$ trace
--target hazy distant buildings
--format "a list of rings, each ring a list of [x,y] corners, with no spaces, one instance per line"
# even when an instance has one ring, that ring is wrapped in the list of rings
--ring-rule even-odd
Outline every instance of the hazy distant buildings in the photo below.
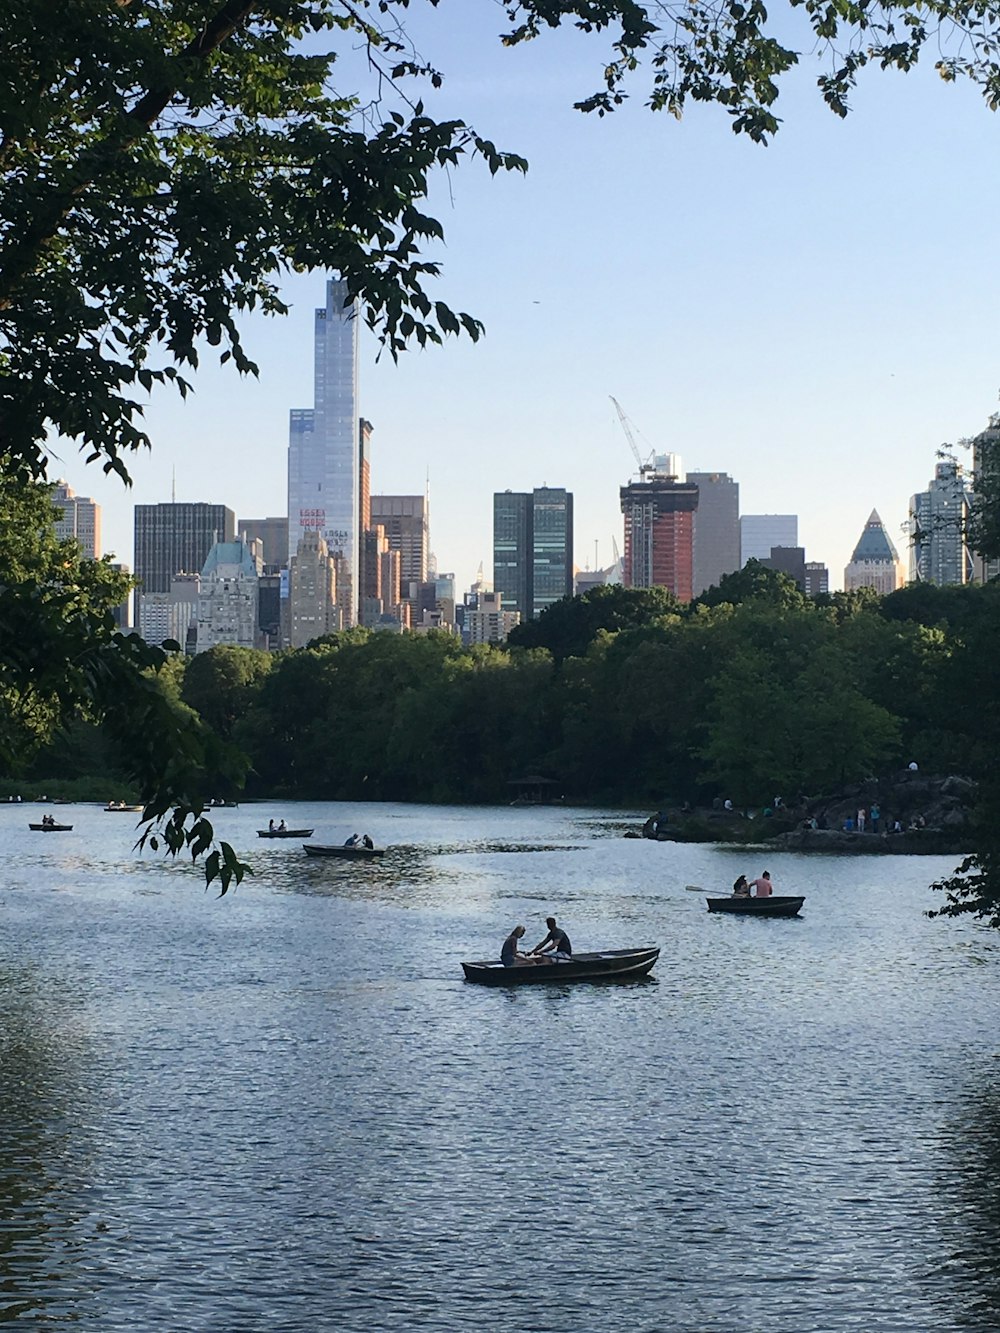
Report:
[[[174,502],[151,505],[136,505],[134,512],[135,575],[138,579],[136,619],[140,634],[150,642],[158,642],[160,611],[148,611],[153,620],[147,620],[147,610],[152,604],[149,600],[152,594],[170,594],[176,575],[200,573],[214,544],[236,540],[236,520],[233,511],[222,505]]]
[[[974,509],[978,493],[987,480],[992,490],[997,487],[1000,458],[1000,414],[993,414],[987,427],[972,440],[972,458],[973,492],[971,500]],[[986,560],[974,550],[973,558],[976,581],[984,582],[1000,576],[1000,558],[996,557]]]
[[[259,570],[245,542],[241,540],[214,543],[202,569],[198,605],[196,652],[200,653],[216,646],[225,645],[252,648],[259,646],[258,623]]]
[[[200,590],[200,573],[179,573],[173,577],[168,591],[143,594],[141,601],[139,632],[148,643],[158,645],[169,639],[178,643],[182,651],[195,652]]]
[[[314,407],[291,410],[288,461],[288,558],[296,553],[303,533],[316,530],[324,540],[331,556],[340,557],[342,573],[338,595],[345,610],[347,625],[356,623],[360,535],[358,369],[358,303],[347,304],[347,284],[341,280],[329,280],[326,289],[326,306],[315,311],[314,332]]]
[[[844,570],[844,586],[846,593],[868,587],[883,595],[887,595],[902,587],[905,581],[903,566],[896,549],[877,511],[873,509],[856,545],[850,561]]]
[[[687,472],[686,481],[698,487],[698,503],[694,518],[694,537],[692,593],[695,598],[708,588],[717,586],[724,575],[737,571],[741,566],[741,539],[739,509],[739,484],[723,472]]]
[[[911,536],[910,579],[940,585],[963,584],[971,580],[974,573],[972,556],[967,543],[967,527],[970,499],[970,493],[963,470],[956,462],[949,460],[938,464],[927,491],[913,495],[910,501],[910,530]]]
[[[807,597],[813,598],[829,592],[829,569],[824,563],[817,561],[806,561],[804,568],[804,585],[803,589]]]
[[[523,621],[536,617],[557,601],[573,594],[573,495],[564,488],[542,487],[526,493],[507,491],[494,494],[493,546],[494,550],[494,587],[505,610],[517,612]]]
[[[83,556],[96,560],[102,556],[101,535],[101,506],[90,498],[79,496],[64,481],[58,481],[52,491],[52,502],[63,515],[55,523],[56,536],[61,540],[74,539],[79,545]]]
[[[624,522],[623,582],[626,587],[638,588],[659,586],[670,589],[681,602],[691,601],[693,594],[694,566],[694,528],[699,499],[699,487],[690,481],[682,483],[671,477],[653,474],[648,480],[631,483],[619,490]]]
[[[805,551],[803,547],[797,546],[777,546],[771,548],[768,557],[760,562],[766,567],[783,573],[793,579],[800,591],[805,591]]]
[[[133,596],[130,590],[124,601],[111,610],[116,627],[121,630],[130,630],[132,626],[132,604]],[[111,568],[117,572],[127,575],[130,573],[128,566],[120,563],[112,563]]]
[[[772,548],[777,547],[792,548],[798,546],[798,521],[796,515],[767,514],[759,515],[746,514],[740,518],[740,562],[742,568],[751,558],[763,561],[769,559]]]
[[[257,540],[261,545],[261,557],[264,567],[271,570],[276,570],[286,565],[288,557],[288,543],[289,523],[287,517],[267,517],[269,518],[239,520],[237,536],[251,546]]]
[[[480,591],[477,597],[477,605],[466,607],[464,619],[463,638],[469,644],[503,643],[509,633],[521,620],[519,612],[504,608],[500,591]]]

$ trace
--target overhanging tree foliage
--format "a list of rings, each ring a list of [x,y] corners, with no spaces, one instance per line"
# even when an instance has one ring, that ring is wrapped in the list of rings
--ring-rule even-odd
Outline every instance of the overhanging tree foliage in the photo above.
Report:
[[[142,402],[153,387],[173,384],[183,395],[206,344],[244,373],[255,368],[240,338],[239,317],[245,311],[284,312],[278,283],[289,270],[336,269],[392,354],[460,332],[477,339],[482,327],[472,315],[454,312],[426,290],[439,265],[424,252],[444,235],[440,222],[422,210],[433,172],[478,154],[492,172],[526,167],[461,120],[435,121],[418,99],[442,77],[410,50],[401,26],[411,0],[66,0],[58,6],[27,0],[4,8],[0,74],[0,472],[24,482],[44,476],[47,438],[53,431],[80,443],[90,459],[128,479],[128,454],[151,443],[142,427]],[[665,3],[630,0],[505,0],[503,42],[512,46],[566,23],[599,35],[607,50],[603,85],[580,96],[579,109],[606,114],[626,97],[628,79],[645,65],[649,106],[679,115],[691,101],[721,105],[735,129],[763,142],[777,129],[778,80],[800,59],[795,45],[825,53],[818,86],[832,110],[844,115],[853,81],[867,63],[908,70],[930,41],[943,77],[968,76],[980,84],[991,107],[1000,99],[1000,66],[995,57],[998,12],[986,4],[941,2],[858,4],[853,0],[790,0],[774,22],[759,0]],[[170,767],[188,743],[180,724],[157,735],[164,782],[152,778],[147,813],[162,812],[165,791],[197,818],[198,792]],[[360,45],[368,53],[375,91],[367,103],[337,86],[337,55]],[[112,640],[125,680],[141,674],[136,646]],[[50,670],[72,672],[70,644],[54,646]]]

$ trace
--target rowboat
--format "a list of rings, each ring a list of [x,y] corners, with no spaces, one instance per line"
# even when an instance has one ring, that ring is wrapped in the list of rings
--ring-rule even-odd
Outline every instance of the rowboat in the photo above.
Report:
[[[303,828],[301,829],[279,829],[257,830],[257,836],[263,838],[307,838],[313,836],[314,830],[309,828]]]
[[[60,831],[72,831],[73,825],[60,824],[56,823],[52,824],[33,823],[29,823],[29,829],[32,831],[53,832]]]
[[[133,813],[142,812],[144,806],[138,805],[114,804],[109,804],[103,808],[104,812],[123,813]]]
[[[804,896],[790,896],[773,895],[765,897],[742,897],[730,896],[718,898],[708,897],[707,902],[709,912],[714,912],[771,917],[792,917],[798,914],[804,902]]]
[[[657,960],[661,949],[656,948],[611,950],[587,953],[576,953],[570,960],[536,965],[524,964],[507,967],[495,960],[461,963],[467,981],[493,986],[548,983],[560,984],[583,981],[602,981],[635,979],[647,976]]]
[[[346,860],[366,861],[383,856],[386,848],[368,848],[362,845],[345,846],[310,844],[303,844],[303,848],[309,856],[335,858]]]

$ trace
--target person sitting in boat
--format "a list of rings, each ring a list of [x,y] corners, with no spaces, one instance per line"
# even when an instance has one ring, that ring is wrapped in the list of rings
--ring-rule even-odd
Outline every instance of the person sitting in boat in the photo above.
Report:
[[[355,832],[345,841],[344,846],[347,847],[354,847],[358,845],[360,841],[359,835]]]
[[[772,896],[773,888],[770,873],[765,869],[760,877],[753,881],[754,895],[759,898]]]
[[[270,832],[275,832],[275,822],[272,816],[269,820],[269,825],[268,827]]]
[[[558,927],[554,917],[550,917],[545,919],[549,931],[544,939],[531,951],[532,956],[545,954],[551,961],[570,961],[572,957],[572,946],[569,938],[565,931]]]
[[[367,850],[374,850],[374,843],[370,835],[366,833],[361,840],[362,844]]]
[[[277,831],[280,832],[284,832],[287,830],[287,826],[286,822],[283,818],[279,823]]]
[[[750,886],[745,874],[741,874],[734,883],[732,892],[734,897],[750,897]]]
[[[518,948],[518,944],[525,933],[525,926],[517,925],[507,937],[501,949],[500,960],[504,967],[523,965],[543,964],[548,963],[550,959],[521,953]]]

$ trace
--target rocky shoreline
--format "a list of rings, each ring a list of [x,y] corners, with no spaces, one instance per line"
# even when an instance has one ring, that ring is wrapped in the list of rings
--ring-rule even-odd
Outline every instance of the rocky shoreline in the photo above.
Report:
[[[907,770],[846,788],[832,796],[799,798],[791,809],[783,803],[765,811],[707,808],[663,809],[644,828],[629,835],[651,837],[658,841],[713,842],[769,846],[782,850],[842,854],[966,855],[970,844],[970,818],[977,788],[972,780],[956,775],[940,776]],[[868,820],[864,832],[856,831],[858,810],[870,811],[874,803],[880,810],[877,831]]]

